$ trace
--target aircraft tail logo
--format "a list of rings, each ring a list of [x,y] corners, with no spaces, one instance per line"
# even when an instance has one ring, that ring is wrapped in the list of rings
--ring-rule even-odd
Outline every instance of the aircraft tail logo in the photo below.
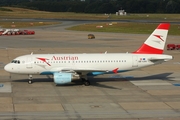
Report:
[[[142,45],[139,49],[132,53],[139,54],[161,54],[163,53],[166,41],[168,32],[170,25],[169,23],[161,23],[153,32]]]

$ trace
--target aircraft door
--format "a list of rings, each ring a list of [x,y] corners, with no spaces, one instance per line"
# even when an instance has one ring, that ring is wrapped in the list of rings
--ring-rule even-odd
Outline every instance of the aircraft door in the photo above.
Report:
[[[30,68],[29,69],[33,68],[33,61],[32,57],[27,57],[26,66],[26,68]]]
[[[132,67],[138,67],[138,57],[136,56],[132,56]]]
[[[76,67],[76,61],[72,60],[71,63],[72,61],[72,69],[75,69]]]

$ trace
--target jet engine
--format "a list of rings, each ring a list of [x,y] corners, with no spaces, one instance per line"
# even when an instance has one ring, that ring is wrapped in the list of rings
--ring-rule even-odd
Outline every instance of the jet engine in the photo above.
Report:
[[[61,84],[66,84],[71,82],[72,80],[72,73],[54,73],[54,81],[55,83],[60,85]]]

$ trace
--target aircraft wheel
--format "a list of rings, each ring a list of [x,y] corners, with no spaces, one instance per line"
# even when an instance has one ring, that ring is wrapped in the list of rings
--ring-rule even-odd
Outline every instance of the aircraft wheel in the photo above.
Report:
[[[31,84],[32,84],[32,79],[33,79],[32,75],[29,75],[29,78],[28,83]]]
[[[86,79],[83,83],[85,86],[89,86],[90,84],[91,83],[87,80]]]
[[[32,84],[32,80],[30,80],[29,79],[28,84]]]
[[[90,85],[90,81],[84,78],[81,78],[82,81],[85,86],[89,86]]]

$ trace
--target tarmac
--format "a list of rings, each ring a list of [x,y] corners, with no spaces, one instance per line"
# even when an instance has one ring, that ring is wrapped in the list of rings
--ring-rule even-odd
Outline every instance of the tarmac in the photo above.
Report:
[[[0,120],[59,120],[63,119],[82,120],[113,120],[111,119],[120,120],[180,120],[180,61],[179,50],[165,50],[164,53],[174,56],[174,59],[165,63],[124,73],[107,75],[103,75],[96,77],[89,77],[92,86],[83,86],[80,79],[66,85],[55,85],[51,76],[42,76],[34,75],[34,84],[28,84],[28,75],[20,75],[7,73],[3,68],[5,64],[9,63],[12,60],[17,57],[25,54],[38,53],[103,53],[107,51],[107,53],[117,52],[118,53],[132,52],[139,48],[149,35],[116,33],[111,33],[76,31],[65,30],[64,28],[77,24],[74,22],[68,21],[58,25],[53,25],[51,26],[28,28],[36,31],[36,35],[4,36],[0,36],[0,104]],[[179,44],[179,36],[173,36],[169,35],[167,39],[167,44],[172,43]],[[88,34],[94,34],[96,38],[94,39],[88,39]]]

